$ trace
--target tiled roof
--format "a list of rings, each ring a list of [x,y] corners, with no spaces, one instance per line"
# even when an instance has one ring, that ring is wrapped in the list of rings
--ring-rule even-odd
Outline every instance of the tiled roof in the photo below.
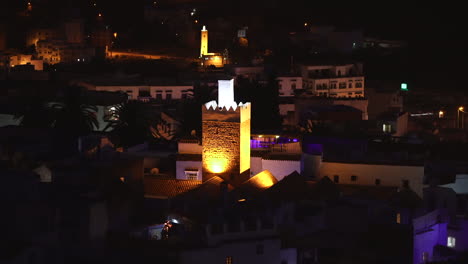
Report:
[[[274,185],[278,182],[276,178],[272,175],[270,171],[266,170],[264,170],[243,183],[242,184],[242,185],[235,189],[236,191],[244,193],[253,194],[266,189],[269,188]]]
[[[201,185],[201,181],[191,180],[164,179],[158,178],[159,177],[146,176],[144,179],[144,185],[145,197],[162,198],[171,198],[180,194],[184,193],[197,187]]]
[[[221,184],[226,181],[219,176],[215,176],[192,189],[188,192],[176,198],[178,198],[191,200],[195,200],[203,198],[208,199],[217,199],[221,194]],[[228,192],[234,189],[232,185],[228,184],[226,186]]]

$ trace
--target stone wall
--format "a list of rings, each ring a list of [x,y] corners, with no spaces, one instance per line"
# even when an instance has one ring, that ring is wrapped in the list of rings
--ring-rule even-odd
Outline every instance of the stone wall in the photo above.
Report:
[[[203,121],[202,127],[203,135],[202,139],[203,143],[202,161],[203,163],[203,181],[217,175],[229,180],[234,176],[240,174],[240,123],[212,121]]]

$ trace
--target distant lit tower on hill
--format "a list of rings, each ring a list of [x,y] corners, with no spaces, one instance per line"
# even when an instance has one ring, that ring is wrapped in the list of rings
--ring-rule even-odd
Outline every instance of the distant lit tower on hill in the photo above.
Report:
[[[208,55],[208,31],[204,25],[201,31],[201,42],[200,53],[200,57],[203,57],[203,55]]]
[[[200,52],[200,65],[205,67],[212,66],[219,67],[223,67],[226,63],[227,65],[227,59],[228,59],[226,54],[216,53],[209,53],[208,50],[208,31],[204,25],[201,31]]]
[[[251,103],[239,104],[234,101],[234,79],[230,80],[222,80],[218,81],[218,102],[214,101],[209,102],[202,106],[202,168],[203,182],[215,176],[221,177],[234,185],[241,184],[250,178],[250,135],[251,113]]]

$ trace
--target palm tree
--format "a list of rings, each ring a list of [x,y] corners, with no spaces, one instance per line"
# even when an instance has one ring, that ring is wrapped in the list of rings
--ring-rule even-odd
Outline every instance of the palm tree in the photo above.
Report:
[[[78,139],[82,136],[87,135],[93,131],[98,125],[96,114],[98,110],[96,106],[88,104],[86,101],[86,95],[84,89],[77,87],[67,87],[60,101],[60,102],[50,104],[54,114],[54,121],[52,125],[54,129],[55,148],[62,154],[75,153],[78,149]]]
[[[123,146],[128,147],[140,143],[142,143],[149,138],[150,134],[151,115],[147,106],[147,105],[139,101],[128,101],[128,102],[115,106],[115,110],[111,111],[108,115],[104,117],[108,124],[103,131],[112,131],[113,134],[119,137]]]
[[[86,103],[86,95],[84,90],[79,87],[68,87],[61,103],[56,103],[52,105],[55,115],[55,120],[53,127],[59,130],[61,130],[72,136],[80,136],[85,135],[93,131],[95,127],[98,127],[98,123],[96,115],[98,110],[96,106],[92,105]]]
[[[53,110],[45,99],[46,98],[30,98],[25,104],[21,106],[18,112],[16,113],[14,118],[17,120],[20,120],[20,125],[25,127],[34,128],[51,128],[54,121],[54,114]]]

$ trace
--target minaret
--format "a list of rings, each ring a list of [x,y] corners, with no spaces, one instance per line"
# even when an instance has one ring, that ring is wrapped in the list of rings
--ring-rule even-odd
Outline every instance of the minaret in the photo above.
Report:
[[[250,103],[238,104],[234,101],[234,89],[233,91],[234,80],[218,80],[218,102],[214,101],[209,102],[202,106],[202,162],[203,182],[214,176],[219,176],[235,186],[240,184],[249,179],[250,175],[250,133],[251,107]]]
[[[201,31],[201,42],[200,53],[200,57],[202,57],[204,55],[208,54],[208,32],[205,26],[204,25]]]

